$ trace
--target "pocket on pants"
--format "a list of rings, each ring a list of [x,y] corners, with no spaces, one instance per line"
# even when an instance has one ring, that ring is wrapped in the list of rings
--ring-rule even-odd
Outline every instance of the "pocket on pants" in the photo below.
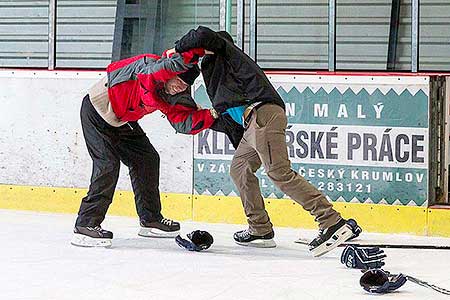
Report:
[[[271,147],[270,142],[267,142],[268,152],[269,159],[269,163],[271,166],[273,162],[272,159],[272,151]]]

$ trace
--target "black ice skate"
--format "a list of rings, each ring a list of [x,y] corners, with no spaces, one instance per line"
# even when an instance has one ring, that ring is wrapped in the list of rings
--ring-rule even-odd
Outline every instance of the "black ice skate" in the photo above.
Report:
[[[73,245],[83,247],[110,247],[112,244],[113,232],[102,229],[100,226],[91,227],[75,226],[74,230],[74,234],[71,243]]]
[[[318,257],[323,255],[337,247],[341,244],[345,242],[353,236],[353,233],[351,225],[347,224],[347,220],[341,219],[338,223],[328,228],[320,230],[318,235],[315,239],[311,241],[309,245],[309,249],[312,253],[314,257]]]
[[[141,220],[140,223],[141,228],[138,234],[139,236],[148,237],[175,237],[179,234],[180,228],[180,223],[174,221],[166,218],[162,218],[161,220],[157,221],[151,221]]]
[[[274,240],[273,241],[274,236],[274,232],[272,231],[266,235],[260,236],[251,235],[248,229],[245,230],[239,231],[235,233],[234,233],[233,237],[235,241],[238,245],[254,247],[263,248],[271,248],[276,247],[276,244]]]

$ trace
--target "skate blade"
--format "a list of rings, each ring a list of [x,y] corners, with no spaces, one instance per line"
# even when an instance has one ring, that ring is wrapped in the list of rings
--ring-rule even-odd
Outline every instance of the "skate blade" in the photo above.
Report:
[[[309,250],[311,251],[313,256],[315,257],[319,257],[325,254],[339,246],[341,244],[346,242],[353,234],[351,227],[349,225],[345,225],[334,233],[332,237],[313,250]]]
[[[180,232],[179,230],[177,231],[168,232],[160,230],[161,229],[151,228],[141,228],[138,233],[139,236],[145,237],[164,238],[173,238],[177,236]]]
[[[101,238],[94,238],[87,236],[79,234],[74,234],[73,238],[72,236],[71,244],[78,247],[90,247],[88,248],[95,247],[99,247],[108,248],[112,246],[112,241],[111,239]]]
[[[259,239],[261,240],[255,240],[251,242],[246,243],[235,241],[236,244],[243,246],[253,247],[258,248],[275,248],[276,246],[276,244],[274,240],[272,239],[265,240]]]

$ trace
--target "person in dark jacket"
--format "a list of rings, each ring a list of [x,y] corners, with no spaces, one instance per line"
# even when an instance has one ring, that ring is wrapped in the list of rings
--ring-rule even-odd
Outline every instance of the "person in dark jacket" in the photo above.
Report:
[[[199,55],[203,55],[203,50],[195,49],[186,53],[162,57],[151,54],[144,54],[112,63],[107,68],[107,76],[95,84],[84,98],[81,107],[81,123],[88,151],[93,161],[91,181],[87,195],[82,200],[74,230],[72,245],[89,247],[98,246],[111,246],[113,233],[102,228],[101,224],[112,201],[119,175],[120,161],[128,167],[135,199],[137,213],[140,220],[139,236],[152,237],[175,237],[181,228],[179,223],[163,217],[161,213],[161,206],[159,190],[159,155],[140,126],[137,121],[144,116],[157,110],[163,112],[174,128],[179,132],[187,134],[194,134],[209,127],[214,123],[215,110],[203,109],[184,105],[177,100],[194,81],[200,72],[196,65]]]
[[[239,192],[247,218],[249,227],[234,234],[234,240],[240,245],[262,247],[275,247],[273,227],[265,207],[255,172],[263,165],[268,176],[280,190],[300,204],[314,216],[320,227],[319,235],[310,244],[310,249],[315,257],[324,254],[353,236],[352,228],[332,206],[322,193],[292,169],[288,155],[285,134],[287,123],[285,104],[264,73],[252,59],[234,45],[232,38],[227,32],[216,32],[206,27],[200,26],[191,30],[175,43],[175,48],[167,51],[168,54],[177,53],[185,53],[197,48],[203,48],[206,54],[201,63],[201,69],[207,92],[213,107],[220,116],[212,128],[226,133],[237,149],[232,161],[230,174]]]

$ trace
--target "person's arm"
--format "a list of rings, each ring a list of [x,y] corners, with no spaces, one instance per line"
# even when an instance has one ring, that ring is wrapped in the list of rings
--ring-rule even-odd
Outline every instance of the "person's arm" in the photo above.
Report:
[[[171,125],[177,132],[177,133],[190,134],[194,135],[212,126],[218,116],[214,109],[201,109],[199,110],[182,106],[177,104],[172,106],[165,114],[167,117]]]
[[[225,41],[214,31],[207,27],[200,26],[196,29],[192,29],[179,40],[175,44],[175,51],[178,53],[184,53],[191,50],[191,49],[200,48],[217,53],[223,53],[225,46]]]
[[[210,128],[218,116],[214,109],[201,109],[199,110],[195,107],[178,104],[170,104],[159,98],[155,97],[150,98],[146,102],[151,104],[151,106],[159,110],[165,115],[172,126],[178,133],[189,134],[196,134],[205,129]]]
[[[185,72],[189,68],[198,63],[199,57],[204,56],[204,50],[199,48],[194,48],[186,52],[180,53],[176,53],[170,56],[163,56],[156,60],[150,58],[147,63],[138,71],[138,74],[149,75],[150,73],[155,81],[161,81],[165,82],[170,79],[179,74]]]

